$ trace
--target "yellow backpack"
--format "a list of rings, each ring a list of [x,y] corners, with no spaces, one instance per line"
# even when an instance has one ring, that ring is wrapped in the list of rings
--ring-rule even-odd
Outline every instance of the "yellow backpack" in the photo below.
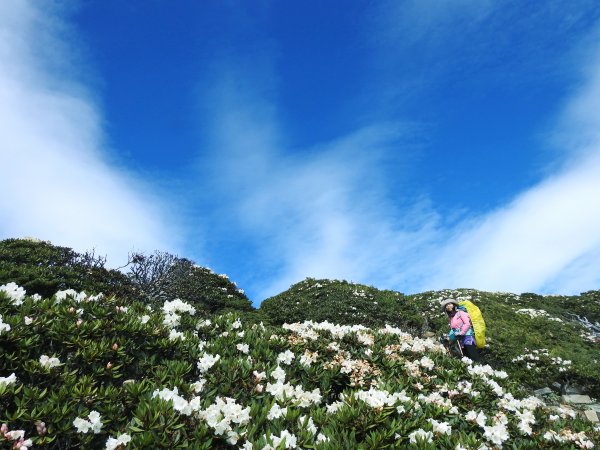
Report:
[[[485,332],[486,328],[484,320],[480,310],[477,306],[470,301],[466,300],[464,301],[460,301],[459,305],[464,307],[469,315],[471,320],[472,325],[474,330],[476,343],[477,348],[484,348],[486,344]]]

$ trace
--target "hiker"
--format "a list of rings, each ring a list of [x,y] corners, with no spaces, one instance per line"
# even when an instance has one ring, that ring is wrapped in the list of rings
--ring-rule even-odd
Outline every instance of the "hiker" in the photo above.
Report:
[[[442,311],[446,312],[449,318],[450,326],[451,330],[448,336],[451,342],[458,340],[458,344],[462,347],[464,354],[474,362],[480,362],[479,352],[476,345],[475,337],[473,328],[469,314],[465,311],[458,308],[459,306],[455,300],[450,299],[442,302]]]

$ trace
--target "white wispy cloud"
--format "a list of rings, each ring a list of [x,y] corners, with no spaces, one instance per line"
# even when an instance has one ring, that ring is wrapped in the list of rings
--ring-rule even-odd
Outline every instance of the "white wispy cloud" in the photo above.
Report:
[[[592,55],[593,64],[586,65],[586,76],[580,87],[569,99],[557,125],[561,148],[560,162],[540,183],[515,197],[510,203],[484,216],[471,219],[452,232],[451,237],[436,261],[436,270],[421,287],[472,287],[493,290],[575,293],[600,287],[600,262],[596,256],[600,253],[600,124],[600,112],[597,107],[600,102],[600,56]]]
[[[220,176],[204,180],[216,189],[210,192],[219,198],[221,220],[242,240],[260,242],[254,255],[257,267],[271,265],[273,277],[244,281],[263,298],[275,294],[307,276],[344,279],[407,292],[442,288],[469,287],[487,290],[575,293],[600,286],[600,268],[597,256],[600,252],[600,143],[596,135],[600,119],[594,105],[600,104],[600,70],[588,70],[580,90],[573,94],[556,126],[561,128],[562,151],[557,164],[551,164],[539,183],[516,195],[504,205],[491,212],[463,211],[450,221],[440,215],[438,207],[409,189],[391,189],[389,158],[401,167],[394,175],[399,178],[411,170],[403,153],[415,151],[402,141],[406,128],[397,124],[374,124],[334,140],[303,149],[291,148],[285,137],[285,126],[278,119],[275,100],[246,84],[242,90],[234,81],[215,89],[213,116],[214,147],[218,149],[206,163]],[[586,139],[567,139],[585,132]]]
[[[111,159],[115,155],[106,148],[102,128],[102,118],[91,97],[77,80],[77,61],[71,57],[78,49],[67,42],[76,37],[61,18],[61,10],[38,2],[9,0],[0,3],[0,165],[2,172],[0,179],[0,234],[3,238],[33,236],[82,251],[95,248],[98,254],[107,255],[110,263],[123,264],[130,250],[174,249],[179,239],[176,227],[171,228],[164,218],[166,211],[152,189],[139,178],[119,167]]]
[[[408,268],[409,262],[401,256],[415,251],[428,238],[432,230],[428,219],[435,220],[429,208],[413,200],[409,206],[400,210],[396,199],[390,197],[389,185],[407,176],[408,167],[402,154],[402,143],[411,130],[404,124],[384,123],[368,126],[328,142],[319,143],[309,148],[291,148],[285,138],[284,125],[279,122],[275,105],[259,88],[245,85],[242,90],[229,71],[217,78],[221,80],[220,86],[211,85],[212,92],[219,94],[210,96],[213,106],[211,110],[214,151],[209,158],[203,158],[203,189],[219,199],[214,203],[222,205],[213,211],[225,233],[236,235],[241,247],[246,239],[258,243],[252,257],[259,273],[268,265],[271,278],[246,279],[243,284],[263,298],[278,293],[305,277],[334,278],[388,285],[391,279],[404,279],[401,268]],[[391,220],[397,214],[403,214],[402,220]]]

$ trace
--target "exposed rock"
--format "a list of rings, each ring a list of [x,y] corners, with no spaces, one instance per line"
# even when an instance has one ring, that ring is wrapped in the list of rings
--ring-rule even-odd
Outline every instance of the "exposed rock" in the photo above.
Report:
[[[546,388],[539,389],[534,391],[534,394],[540,396],[551,394],[553,393],[553,390],[548,387],[544,387]]]
[[[579,387],[581,386],[574,385],[566,388],[565,393],[566,394],[583,394],[584,392],[583,388]]]
[[[591,404],[592,402],[591,398],[587,395],[584,395],[574,394],[572,395],[563,395],[562,398],[563,402],[567,403],[576,404]]]
[[[595,411],[596,413],[600,414],[600,404],[591,404],[586,406],[588,407],[588,408]]]
[[[562,386],[561,384],[557,382],[553,382],[551,386],[556,392],[562,392]]]
[[[586,419],[591,422],[595,423],[599,423],[600,421],[598,417],[598,414],[593,410],[585,410],[583,413]]]

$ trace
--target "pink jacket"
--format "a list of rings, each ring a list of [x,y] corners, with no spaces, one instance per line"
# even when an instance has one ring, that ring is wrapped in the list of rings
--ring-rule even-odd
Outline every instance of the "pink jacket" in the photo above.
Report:
[[[465,311],[457,310],[455,314],[450,318],[450,327],[455,330],[455,334],[462,335],[466,335],[468,331],[471,327],[471,323],[469,315]]]

